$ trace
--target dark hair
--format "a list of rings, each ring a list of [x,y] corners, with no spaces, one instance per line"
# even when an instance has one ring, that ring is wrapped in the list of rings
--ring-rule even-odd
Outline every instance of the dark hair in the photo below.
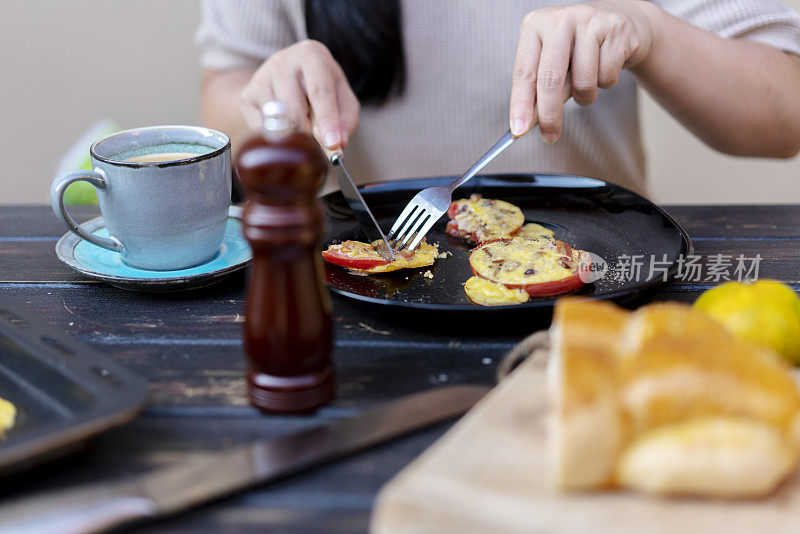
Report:
[[[351,87],[361,103],[382,103],[392,96],[401,94],[405,86],[405,64],[403,47],[400,0],[305,0],[305,20],[309,38],[325,44],[342,68]]]

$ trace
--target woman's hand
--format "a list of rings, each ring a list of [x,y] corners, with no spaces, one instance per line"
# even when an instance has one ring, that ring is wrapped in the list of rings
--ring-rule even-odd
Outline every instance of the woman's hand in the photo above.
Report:
[[[555,142],[561,134],[563,106],[566,80],[570,79],[572,96],[579,105],[588,105],[596,101],[598,88],[609,88],[615,85],[623,67],[631,68],[640,63],[649,53],[654,37],[654,28],[649,13],[654,7],[640,0],[602,0],[585,4],[538,9],[527,14],[521,25],[513,73],[510,107],[510,126],[513,134],[522,135],[538,122],[542,138],[549,143]]]
[[[314,131],[320,142],[329,149],[343,148],[357,127],[360,105],[341,68],[326,47],[317,41],[304,40],[275,53],[258,68],[242,92],[242,111],[249,126],[258,130],[262,124],[261,106],[269,100],[282,101],[287,107],[298,128],[308,132]]]

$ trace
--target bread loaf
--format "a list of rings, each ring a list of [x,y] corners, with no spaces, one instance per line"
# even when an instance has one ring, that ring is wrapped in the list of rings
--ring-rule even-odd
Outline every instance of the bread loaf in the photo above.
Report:
[[[551,482],[560,489],[586,489],[618,486],[652,493],[728,497],[747,497],[767,494],[796,469],[800,451],[800,395],[788,363],[770,351],[738,343],[713,319],[687,305],[673,303],[651,304],[631,313],[605,302],[561,299],[555,308],[548,378],[552,403],[549,437]]]

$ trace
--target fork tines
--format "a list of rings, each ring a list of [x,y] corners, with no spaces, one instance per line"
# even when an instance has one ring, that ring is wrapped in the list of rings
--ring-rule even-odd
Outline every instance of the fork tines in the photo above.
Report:
[[[391,229],[387,237],[390,242],[390,246],[398,251],[403,249],[408,244],[408,250],[414,250],[443,212],[438,214],[434,213],[439,210],[422,199],[414,198],[406,207],[400,215]],[[423,203],[428,205],[424,207]]]

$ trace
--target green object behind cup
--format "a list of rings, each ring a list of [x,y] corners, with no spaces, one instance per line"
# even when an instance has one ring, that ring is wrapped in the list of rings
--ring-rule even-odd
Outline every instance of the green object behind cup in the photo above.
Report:
[[[91,205],[98,204],[95,188],[87,182],[80,181],[78,182],[73,182],[65,192],[64,197],[64,201],[65,205]]]

